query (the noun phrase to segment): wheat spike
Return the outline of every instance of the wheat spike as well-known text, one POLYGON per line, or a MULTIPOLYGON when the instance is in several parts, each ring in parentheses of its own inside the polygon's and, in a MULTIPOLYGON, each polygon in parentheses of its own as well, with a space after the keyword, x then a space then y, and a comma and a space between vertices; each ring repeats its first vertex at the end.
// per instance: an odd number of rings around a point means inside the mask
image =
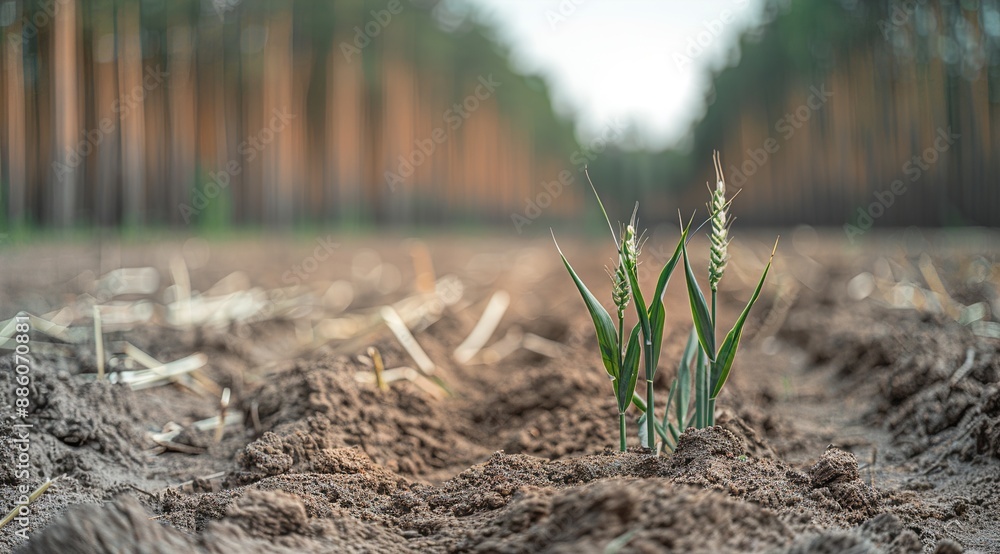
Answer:
POLYGON ((711 200, 708 207, 712 226, 712 231, 710 236, 711 246, 711 253, 709 265, 709 283, 712 291, 717 291, 719 283, 724 273, 729 258, 728 253, 728 207, 726 197, 726 187, 719 154, 716 150, 713 158, 717 175, 716 189, 711 190, 711 200))

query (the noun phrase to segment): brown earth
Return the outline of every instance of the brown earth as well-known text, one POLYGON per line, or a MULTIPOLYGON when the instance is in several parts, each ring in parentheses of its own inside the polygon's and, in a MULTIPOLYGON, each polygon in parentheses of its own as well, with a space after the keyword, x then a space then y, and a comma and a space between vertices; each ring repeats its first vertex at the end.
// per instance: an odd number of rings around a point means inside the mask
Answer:
MULTIPOLYGON (((886 261, 881 252, 897 252, 890 237, 861 251, 806 234, 780 249, 774 272, 752 316, 733 377, 719 400, 718 426, 685 432, 674 454, 655 456, 630 436, 630 451, 618 453, 616 408, 585 309, 548 241, 429 239, 437 274, 453 273, 464 281, 468 303, 449 307, 442 319, 415 334, 452 395, 443 399, 408 381, 395 382, 384 392, 354 376, 371 372, 363 348, 332 342, 308 352, 297 348, 295 319, 285 318, 220 329, 175 329, 156 324, 107 333, 109 341, 126 340, 164 361, 201 351, 209 356, 208 377, 233 392, 232 408, 258 423, 228 430, 220 443, 189 424, 217 414, 217 402, 173 385, 138 391, 96 380, 94 344, 38 346, 31 368, 30 480, 14 472, 13 358, 7 349, 0 355, 0 511, 13 507, 19 486, 59 477, 30 508, 30 541, 16 536, 14 523, 0 530, 0 551, 28 552, 754 552, 835 553, 1000 552, 1000 341, 978 336, 943 312, 894 308, 875 296, 855 301, 847 294, 849 279, 886 261), (516 327, 563 344, 561 358, 520 350, 492 364, 460 365, 450 355, 475 325, 491 292, 507 289, 513 300, 492 340, 516 327), (201 453, 155 452, 149 436, 171 420, 186 427, 176 440, 201 453)), ((81 271, 100 273, 96 245, 39 245, 6 251, 0 277, 1 319, 22 310, 43 314, 77 299, 81 271)), ((213 244, 210 262, 191 269, 192 289, 204 290, 237 268, 248 272, 254 285, 280 286, 282 273, 311 252, 312 244, 213 244)), ((998 281, 969 279, 970 266, 996 262, 995 242, 957 248, 950 241, 921 245, 938 266, 949 292, 964 304, 997 303, 998 281)), ((416 278, 401 240, 347 242, 309 279, 350 279, 352 255, 373 250, 400 270, 403 287, 391 293, 356 295, 352 311, 396 300, 410 293, 416 278)), ((769 247, 750 234, 734 246, 735 258, 720 292, 720 320, 733 321, 769 247)), ((667 337, 656 387, 663 398, 689 327, 682 278, 674 278, 668 291, 667 337)), ((158 267, 169 285, 168 258, 184 249, 176 242, 120 247, 120 265, 158 267)), ((609 288, 593 246, 577 242, 566 251, 597 296, 606 298, 609 288)), ((372 337, 390 367, 414 364, 388 330, 372 337)), ((906 248, 893 265, 919 256, 906 248)), ((58 342, 34 332, 33 342, 58 342)))

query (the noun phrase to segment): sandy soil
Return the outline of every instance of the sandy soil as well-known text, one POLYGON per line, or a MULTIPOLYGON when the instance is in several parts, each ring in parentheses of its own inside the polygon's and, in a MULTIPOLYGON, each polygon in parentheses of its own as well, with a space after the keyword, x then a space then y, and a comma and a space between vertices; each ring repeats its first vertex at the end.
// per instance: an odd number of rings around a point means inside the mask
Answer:
MULTIPOLYGON (((919 252, 928 252, 948 292, 961 305, 996 304, 996 241, 903 243, 891 237, 862 250, 802 230, 781 248, 772 278, 751 318, 733 378, 719 400, 718 426, 686 432, 673 455, 655 456, 631 437, 629 453, 617 453, 617 412, 582 302, 546 240, 428 239, 436 274, 455 274, 464 284, 463 300, 447 308, 440 319, 415 334, 451 395, 444 397, 409 381, 393 382, 385 392, 356 376, 372 374, 364 347, 376 344, 389 367, 415 365, 387 328, 356 342, 333 341, 303 349, 303 324, 294 315, 216 328, 175 328, 156 321, 106 333, 110 345, 126 340, 163 361, 201 352, 209 358, 204 377, 232 391, 231 411, 245 416, 216 443, 212 431, 196 431, 192 422, 218 415, 218 400, 174 384, 140 391, 97 380, 93 341, 67 345, 36 332, 30 389, 30 479, 24 481, 6 461, 15 457, 14 366, 10 349, 0 353, 0 510, 12 509, 20 486, 59 477, 30 508, 30 541, 17 537, 15 522, 0 530, 0 551, 28 552, 795 552, 1000 552, 1000 341, 975 335, 947 309, 900 309, 881 297, 880 267, 919 281, 919 252), (491 363, 462 365, 451 356, 476 323, 492 292, 503 289, 513 299, 491 343, 511 332, 533 333, 562 345, 558 358, 522 349, 491 363), (150 438, 169 421, 184 427, 174 441, 198 453, 162 452, 150 438), (877 287, 854 277, 872 271, 877 287)), ((190 268, 191 289, 204 291, 235 270, 244 270, 253 286, 280 287, 286 271, 310 255, 315 243, 226 243, 197 248, 170 240, 148 245, 109 245, 39 246, 5 251, 0 286, 3 320, 23 309, 39 314, 79 301, 87 281, 116 265, 157 267, 162 283, 148 298, 158 302, 171 284, 170 259, 182 255, 190 268)), ((306 284, 342 279, 358 285, 349 311, 361 312, 410 295, 419 278, 405 241, 344 240, 335 256, 306 276, 306 284), (357 284, 357 256, 375 253, 395 270, 371 291, 357 284)), ((769 243, 767 234, 737 237, 734 262, 720 292, 720 319, 732 322, 747 297, 769 243)), ((657 389, 663 399, 690 324, 680 277, 668 289, 668 325, 657 389)), ((609 288, 594 244, 568 241, 567 254, 602 299, 609 288)))

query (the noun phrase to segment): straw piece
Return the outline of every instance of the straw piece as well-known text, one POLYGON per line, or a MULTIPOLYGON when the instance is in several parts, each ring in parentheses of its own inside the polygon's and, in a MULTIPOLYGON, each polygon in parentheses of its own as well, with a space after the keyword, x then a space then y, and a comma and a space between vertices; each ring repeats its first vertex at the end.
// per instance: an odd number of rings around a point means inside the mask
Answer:
POLYGON ((218 444, 222 439, 227 421, 226 420, 226 412, 229 406, 231 394, 231 390, 227 387, 223 389, 220 401, 219 413, 217 425, 215 430, 214 443, 218 444))
POLYGON ((379 351, 376 347, 372 346, 367 349, 368 354, 372 360, 376 383, 379 389, 383 391, 388 389, 387 385, 383 377, 384 366, 382 357, 379 351))
POLYGON ((920 256, 918 263, 918 267, 929 287, 939 298, 941 302, 943 310, 951 317, 957 319, 959 315, 956 303, 946 289, 930 257, 925 253, 920 256))
POLYGON ((182 426, 172 421, 168 421, 162 428, 161 432, 157 433, 148 433, 149 438, 154 442, 161 441, 170 441, 177 437, 183 430, 182 426))
MULTIPOLYGON (((222 477, 226 475, 225 470, 202 477, 197 479, 203 481, 208 481, 222 477)), ((162 492, 166 492, 168 490, 178 488, 182 488, 193 484, 195 480, 189 480, 178 484, 169 486, 165 488, 162 492)))
POLYGON ((523 341, 524 333, 520 326, 514 326, 511 327, 503 337, 492 345, 482 350, 477 359, 480 363, 490 364, 494 364, 521 348, 523 341))
MULTIPOLYGON (((390 383, 405 380, 411 382, 432 396, 439 400, 444 398, 448 395, 448 391, 439 384, 433 380, 428 378, 413 368, 407 367, 389 369, 384 371, 383 377, 386 383, 390 383)), ((363 372, 355 373, 355 380, 361 383, 373 384, 375 380, 373 373, 363 372)))
POLYGON ((1000 339, 1000 323, 987 321, 977 321, 970 324, 973 333, 979 336, 987 338, 1000 339))
POLYGON ((259 416, 259 402, 255 399, 251 404, 251 419, 254 429, 256 435, 260 435, 262 427, 259 416))
MULTIPOLYGON (((49 487, 55 480, 48 479, 37 488, 29 495, 28 500, 29 504, 37 500, 49 487)), ((2 528, 16 517, 20 509, 21 505, 15 505, 11 512, 0 521, 0 528, 2 528)))
POLYGON ((967 348, 966 357, 963 364, 956 370, 950 380, 950 386, 954 387, 959 382, 970 372, 974 364, 975 350, 972 348, 967 348))
POLYGON ((98 380, 104 380, 104 348, 103 335, 101 327, 101 316, 99 306, 95 305, 93 308, 94 332, 96 356, 97 360, 98 380))
POLYGON ((453 355, 455 360, 463 364, 467 363, 482 349, 493 334, 510 304, 510 296, 506 291, 498 290, 491 297, 481 317, 468 336, 455 350, 453 355))
POLYGON ((38 331, 65 342, 72 343, 78 342, 68 334, 68 327, 55 323, 34 315, 28 313, 28 318, 31 324, 32 329, 38 331))
POLYGON ((207 363, 207 355, 198 353, 157 367, 144 370, 124 371, 116 373, 115 382, 128 383, 133 390, 139 390, 168 383, 173 379, 201 368, 207 363))
POLYGON ((190 445, 175 442, 167 440, 159 440, 153 439, 156 444, 162 447, 166 450, 195 455, 205 453, 207 449, 190 445))
POLYGON ((430 359, 411 333, 396 310, 389 306, 383 306, 380 311, 380 315, 390 329, 417 365, 420 370, 427 374, 433 373, 435 369, 435 365, 430 359))
POLYGON ((532 333, 526 333, 523 338, 522 344, 523 348, 542 355, 554 358, 562 357, 564 348, 562 344, 532 333))
POLYGON ((148 354, 133 345, 132 343, 125 342, 124 353, 148 369, 157 368, 163 366, 164 364, 148 354))
POLYGON ((197 369, 182 377, 188 378, 185 381, 189 386, 194 385, 196 388, 200 388, 202 392, 213 398, 219 397, 222 393, 223 389, 200 369, 197 369))

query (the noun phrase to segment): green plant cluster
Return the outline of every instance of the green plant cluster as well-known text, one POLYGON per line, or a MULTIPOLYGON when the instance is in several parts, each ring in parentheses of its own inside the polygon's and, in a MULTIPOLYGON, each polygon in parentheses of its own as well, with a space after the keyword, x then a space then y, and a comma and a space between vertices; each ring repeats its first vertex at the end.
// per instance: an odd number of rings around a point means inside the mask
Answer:
POLYGON ((743 329, 750 311, 760 294, 774 255, 774 250, 747 305, 720 344, 716 340, 716 309, 718 285, 724 274, 728 259, 730 199, 726 199, 725 181, 717 153, 715 159, 717 182, 708 204, 711 248, 708 271, 711 294, 710 305, 701 289, 690 263, 687 246, 691 233, 691 221, 682 226, 680 237, 672 256, 661 269, 652 295, 646 298, 640 289, 637 273, 643 242, 642 234, 637 231, 637 205, 628 223, 616 234, 592 181, 591 186, 611 233, 617 252, 617 266, 608 272, 612 281, 612 299, 616 308, 616 318, 612 317, 581 280, 556 243, 561 259, 579 291, 594 323, 603 364, 610 377, 618 408, 620 449, 626 451, 626 421, 628 408, 634 404, 639 412, 639 435, 641 444, 652 449, 658 441, 667 450, 673 450, 683 430, 691 427, 702 428, 714 425, 716 399, 721 392, 732 370, 743 329), (693 325, 669 391, 663 416, 656 418, 653 385, 661 350, 666 314, 664 295, 672 272, 682 261, 693 325), (638 320, 626 337, 624 320, 627 306, 632 303, 638 320), (644 399, 636 391, 640 359, 646 383, 646 395, 644 399))

